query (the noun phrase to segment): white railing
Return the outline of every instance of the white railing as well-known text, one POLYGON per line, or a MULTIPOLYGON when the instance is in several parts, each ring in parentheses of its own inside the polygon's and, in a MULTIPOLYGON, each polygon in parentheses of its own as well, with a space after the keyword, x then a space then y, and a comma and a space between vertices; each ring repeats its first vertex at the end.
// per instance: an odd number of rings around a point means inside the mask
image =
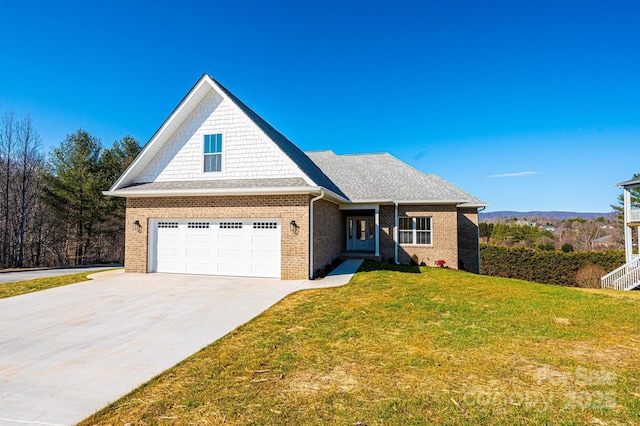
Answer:
POLYGON ((628 222, 640 222, 640 209, 634 209, 629 211, 628 222))
POLYGON ((618 290, 630 290, 636 287, 640 286, 640 257, 639 257, 613 271, 601 278, 601 284, 602 288, 612 288, 618 290))

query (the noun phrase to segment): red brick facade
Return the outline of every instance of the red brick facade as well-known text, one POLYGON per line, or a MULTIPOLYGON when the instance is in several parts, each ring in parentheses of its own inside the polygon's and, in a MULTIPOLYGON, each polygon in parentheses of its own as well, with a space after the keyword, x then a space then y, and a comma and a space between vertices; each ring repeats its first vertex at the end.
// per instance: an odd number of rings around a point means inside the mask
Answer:
MULTIPOLYGON (((125 269, 130 272, 148 272, 148 231, 150 219, 173 218, 279 218, 281 222, 281 279, 306 279, 309 274, 309 207, 311 195, 270 195, 266 196, 178 197, 127 198, 125 269), (289 224, 294 219, 298 227, 295 232, 290 231, 289 224), (134 225, 134 221, 139 222, 140 226, 134 225)), ((398 249, 399 263, 408 264, 413 254, 428 266, 435 266, 436 261, 443 259, 450 268, 463 268, 468 271, 478 272, 478 215, 476 209, 458 209, 454 206, 412 205, 400 205, 398 209, 399 217, 430 217, 432 222, 432 245, 401 244, 398 249)), ((347 248, 345 231, 347 211, 341 211, 338 205, 322 199, 314 202, 313 273, 325 268, 347 248)), ((381 205, 379 210, 380 216, 380 256, 384 262, 393 262, 396 236, 394 205, 381 205)))
POLYGON ((309 253, 309 195, 272 195, 265 196, 186 197, 136 198, 127 198, 126 221, 125 270, 131 272, 148 272, 148 229, 149 219, 156 218, 281 218, 281 247, 282 251, 281 266, 281 279, 303 279, 308 277, 309 253), (291 232, 288 225, 294 219, 298 227, 296 232, 291 232), (139 229, 132 223, 137 220, 141 224, 139 229))

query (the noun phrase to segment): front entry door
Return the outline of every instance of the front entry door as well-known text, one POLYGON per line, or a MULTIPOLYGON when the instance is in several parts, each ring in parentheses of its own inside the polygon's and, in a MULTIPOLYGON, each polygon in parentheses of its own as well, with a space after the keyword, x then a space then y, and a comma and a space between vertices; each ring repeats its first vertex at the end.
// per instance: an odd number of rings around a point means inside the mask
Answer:
POLYGON ((375 251, 375 225, 374 218, 370 216, 349 216, 347 219, 347 251, 375 251))

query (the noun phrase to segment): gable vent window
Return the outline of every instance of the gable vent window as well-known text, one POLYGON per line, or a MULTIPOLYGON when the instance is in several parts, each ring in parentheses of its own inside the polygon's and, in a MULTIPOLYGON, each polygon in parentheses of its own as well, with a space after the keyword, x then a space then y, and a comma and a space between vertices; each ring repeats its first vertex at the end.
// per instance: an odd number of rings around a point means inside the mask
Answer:
POLYGON ((253 229, 277 229, 277 222, 254 222, 253 225, 253 229))
POLYGON ((158 222, 158 228, 178 228, 178 223, 176 222, 158 222))
POLYGON ((208 222, 188 222, 188 228, 193 229, 209 229, 210 226, 208 222))
POLYGON ((220 225, 220 229, 242 229, 242 222, 221 222, 220 225))
POLYGON ((400 244, 425 245, 432 245, 432 217, 399 217, 399 240, 400 244))
POLYGON ((204 135, 204 172, 220 172, 222 169, 222 134, 204 135))

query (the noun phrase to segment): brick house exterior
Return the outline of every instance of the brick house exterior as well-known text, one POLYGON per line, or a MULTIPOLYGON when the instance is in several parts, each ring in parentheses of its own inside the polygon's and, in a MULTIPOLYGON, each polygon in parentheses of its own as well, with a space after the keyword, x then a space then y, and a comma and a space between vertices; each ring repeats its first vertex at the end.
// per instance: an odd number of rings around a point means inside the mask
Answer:
POLYGON ((484 203, 435 175, 424 174, 388 154, 340 156, 328 151, 304 153, 208 75, 203 75, 106 195, 127 197, 125 267, 127 272, 176 272, 263 276, 285 279, 302 279, 311 277, 344 254, 373 256, 385 261, 408 263, 414 255, 427 266, 444 259, 447 266, 478 272, 478 210, 484 203))

